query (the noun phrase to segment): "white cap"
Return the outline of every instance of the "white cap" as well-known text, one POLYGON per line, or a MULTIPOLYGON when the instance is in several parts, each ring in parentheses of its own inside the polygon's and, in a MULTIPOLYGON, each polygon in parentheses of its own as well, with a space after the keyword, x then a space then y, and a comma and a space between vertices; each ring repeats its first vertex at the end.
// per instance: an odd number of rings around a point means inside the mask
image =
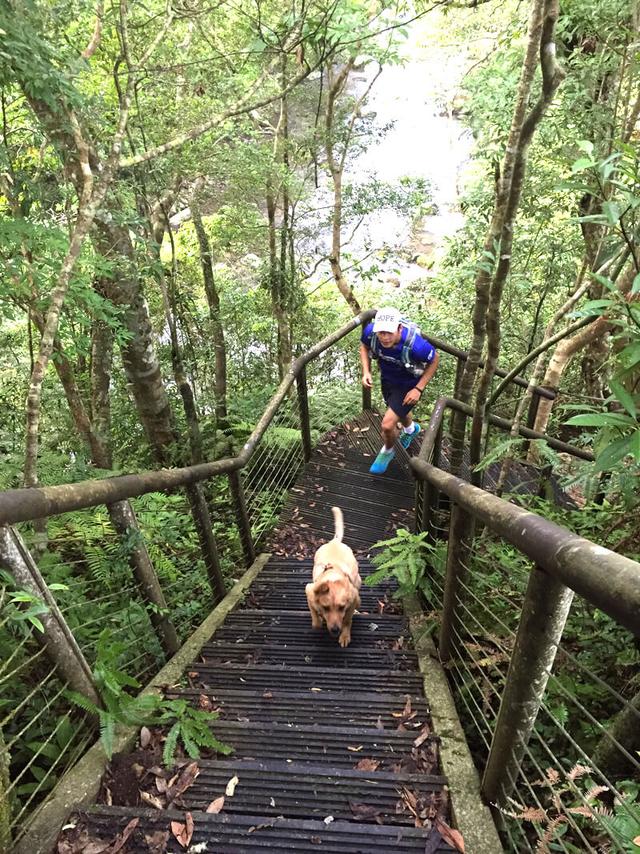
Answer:
POLYGON ((374 333, 383 332, 396 332, 401 321, 401 314, 397 309, 390 307, 378 309, 374 319, 373 330, 374 333))

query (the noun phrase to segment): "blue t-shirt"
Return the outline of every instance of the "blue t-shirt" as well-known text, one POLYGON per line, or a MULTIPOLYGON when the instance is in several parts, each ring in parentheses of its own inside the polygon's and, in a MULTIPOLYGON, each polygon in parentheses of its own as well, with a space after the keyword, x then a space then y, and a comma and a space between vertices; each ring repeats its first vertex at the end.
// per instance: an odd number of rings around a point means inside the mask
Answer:
MULTIPOLYGON (((395 347, 386 348, 379 345, 379 351, 381 358, 378 359, 381 375, 381 381, 386 384, 410 388, 416 385, 419 378, 406 370, 402 364, 385 360, 384 356, 396 358, 401 361, 402 355, 402 349, 408 333, 408 328, 402 325, 401 339, 395 347)), ((435 358, 436 350, 427 339, 417 334, 413 342, 409 355, 411 362, 431 364, 435 358)), ((370 350, 373 333, 373 323, 369 323, 364 328, 361 337, 361 342, 370 350)))

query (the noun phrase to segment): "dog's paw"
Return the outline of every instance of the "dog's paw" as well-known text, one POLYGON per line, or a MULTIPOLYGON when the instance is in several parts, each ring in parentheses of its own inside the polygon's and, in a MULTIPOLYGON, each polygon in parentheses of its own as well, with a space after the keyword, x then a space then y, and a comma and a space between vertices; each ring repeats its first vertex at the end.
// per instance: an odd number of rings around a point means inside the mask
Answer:
POLYGON ((342 631, 340 635, 338 641, 341 647, 346 647, 350 644, 351 640, 351 636, 350 631, 346 632, 342 631))

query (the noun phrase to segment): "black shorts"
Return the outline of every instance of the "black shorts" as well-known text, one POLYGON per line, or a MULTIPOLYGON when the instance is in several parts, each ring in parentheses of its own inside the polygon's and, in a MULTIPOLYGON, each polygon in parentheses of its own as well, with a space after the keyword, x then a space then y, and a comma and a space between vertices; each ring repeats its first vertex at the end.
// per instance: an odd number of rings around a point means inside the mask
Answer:
POLYGON ((382 394, 386 404, 397 415, 399 419, 404 419, 416 404, 407 405, 403 403, 404 397, 414 386, 403 387, 382 383, 382 394))

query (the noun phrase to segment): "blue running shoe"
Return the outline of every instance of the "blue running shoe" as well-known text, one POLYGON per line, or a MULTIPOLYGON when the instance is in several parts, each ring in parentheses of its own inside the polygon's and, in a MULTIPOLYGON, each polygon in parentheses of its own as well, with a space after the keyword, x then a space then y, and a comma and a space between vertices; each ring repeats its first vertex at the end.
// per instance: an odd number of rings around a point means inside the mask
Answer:
POLYGON ((415 421, 415 428, 412 433, 407 433, 402 430, 399 439, 400 443, 404 449, 408 449, 414 438, 418 436, 421 431, 420 425, 415 421))
POLYGON ((377 456, 370 468, 369 471, 374 474, 381 474, 385 473, 389 464, 393 459, 395 455, 395 451, 393 449, 389 451, 381 451, 377 456))

